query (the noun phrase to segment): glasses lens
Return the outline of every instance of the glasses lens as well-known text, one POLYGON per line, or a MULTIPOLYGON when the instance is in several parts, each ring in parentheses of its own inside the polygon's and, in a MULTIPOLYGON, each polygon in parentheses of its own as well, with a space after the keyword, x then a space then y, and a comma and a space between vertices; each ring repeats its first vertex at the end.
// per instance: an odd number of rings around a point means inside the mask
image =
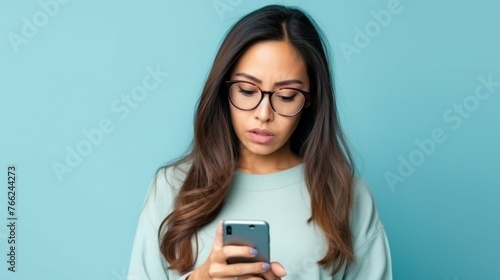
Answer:
POLYGON ((246 110, 250 110, 255 108, 258 104, 261 99, 261 93, 259 89, 255 86, 251 84, 243 82, 239 82, 231 85, 229 89, 229 95, 230 99, 234 106, 240 109, 246 110))
POLYGON ((300 112, 305 102, 305 96, 299 91, 295 89, 280 89, 273 94, 271 101, 277 113, 287 116, 291 116, 295 115, 300 112))
MULTIPOLYGON (((271 103, 274 110, 279 114, 286 116, 293 116, 299 113, 305 103, 305 97, 303 93, 295 89, 289 88, 283 88, 285 89, 280 89, 272 94, 271 103)), ((262 93, 258 87, 252 84, 244 82, 236 82, 229 87, 229 97, 233 105, 238 108, 244 110, 251 110, 257 107, 262 99, 262 93)))

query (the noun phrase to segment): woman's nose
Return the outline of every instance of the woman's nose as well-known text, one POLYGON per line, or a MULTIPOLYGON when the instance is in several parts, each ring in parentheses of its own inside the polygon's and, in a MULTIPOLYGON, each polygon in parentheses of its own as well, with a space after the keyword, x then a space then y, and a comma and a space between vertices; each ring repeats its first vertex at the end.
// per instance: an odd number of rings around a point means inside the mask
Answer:
POLYGON ((255 118, 261 120, 259 121, 265 122, 272 121, 274 118, 274 112, 271 106, 270 99, 270 95, 266 94, 261 102, 255 109, 255 118))

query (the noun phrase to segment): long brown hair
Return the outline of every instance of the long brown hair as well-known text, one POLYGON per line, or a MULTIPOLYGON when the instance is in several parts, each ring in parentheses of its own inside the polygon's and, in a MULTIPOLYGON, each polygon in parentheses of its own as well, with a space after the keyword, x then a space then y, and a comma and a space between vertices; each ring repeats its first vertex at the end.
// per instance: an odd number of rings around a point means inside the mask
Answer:
POLYGON ((228 193, 239 155, 238 140, 231 124, 227 93, 223 84, 229 76, 231 70, 243 52, 256 42, 268 40, 285 41, 293 45, 302 56, 307 66, 307 72, 310 79, 311 105, 303 110, 299 124, 291 137, 291 150, 303 159, 306 181, 311 201, 312 214, 308 221, 317 224, 322 230, 328 242, 327 254, 317 262, 325 268, 332 268, 332 274, 336 273, 344 263, 348 264, 354 260, 349 219, 352 201, 351 185, 353 181, 354 170, 352 158, 341 129, 336 107, 332 79, 324 36, 310 17, 299 9, 275 5, 271 5, 252 12, 241 19, 230 29, 219 49, 197 105, 194 128, 194 139, 189 154, 171 165, 189 161, 191 165, 176 198, 173 210, 163 221, 159 229, 160 249, 170 268, 185 273, 193 268, 196 261, 198 243, 194 249, 192 239, 197 240, 197 231, 215 219, 224 205, 225 198, 228 193))

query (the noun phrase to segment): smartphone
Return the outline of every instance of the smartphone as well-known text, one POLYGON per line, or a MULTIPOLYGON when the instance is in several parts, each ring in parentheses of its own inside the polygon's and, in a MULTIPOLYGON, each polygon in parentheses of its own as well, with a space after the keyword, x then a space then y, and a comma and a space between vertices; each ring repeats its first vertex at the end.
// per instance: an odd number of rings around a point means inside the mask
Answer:
POLYGON ((223 223, 223 235, 224 245, 232 245, 247 246, 255 248, 257 251, 257 255, 251 258, 239 257, 229 258, 227 261, 228 264, 238 263, 261 262, 270 262, 270 245, 269 226, 266 221, 252 220, 225 220, 223 223))

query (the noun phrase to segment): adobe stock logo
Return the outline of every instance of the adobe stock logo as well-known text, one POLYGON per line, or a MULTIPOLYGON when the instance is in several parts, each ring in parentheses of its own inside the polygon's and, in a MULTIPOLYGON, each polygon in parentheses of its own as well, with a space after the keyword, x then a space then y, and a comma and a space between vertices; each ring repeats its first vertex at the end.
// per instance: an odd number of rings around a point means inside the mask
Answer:
POLYGON ((230 13, 235 10, 234 9, 242 3, 242 0, 213 0, 212 4, 220 20, 222 21, 226 19, 226 18, 225 14, 230 13))
POLYGON ((25 16, 21 17, 22 24, 21 31, 20 35, 10 31, 7 35, 7 39, 9 40, 11 46, 15 53, 19 53, 20 49, 18 48, 23 44, 28 44, 30 40, 34 38, 38 34, 40 29, 46 26, 49 22, 50 18, 54 18, 60 11, 61 5, 66 5, 71 0, 41 0, 37 3, 41 9, 33 14, 30 19, 25 16))
POLYGON ((374 38, 378 37, 382 32, 392 21, 394 16, 400 14, 404 9, 399 0, 389 0, 387 3, 386 8, 378 11, 372 10, 370 12, 372 19, 365 24, 363 29, 356 26, 354 29, 355 35, 354 33, 353 43, 351 44, 344 41, 340 43, 340 48, 344 56, 348 63, 351 63, 353 54, 360 54, 362 50, 369 46, 374 38))
MULTIPOLYGON (((400 162, 394 172, 389 170, 384 173, 384 176, 388 185, 393 193, 397 184, 403 183, 416 171, 417 167, 421 165, 436 152, 439 146, 447 141, 448 137, 445 129, 441 127, 436 127, 431 131, 430 136, 423 139, 415 139, 414 142, 416 147, 405 156, 400 154, 397 159, 400 162)), ((463 124, 464 120, 470 118, 475 111, 480 107, 481 103, 491 98, 492 94, 500 90, 500 83, 493 80, 492 73, 486 77, 482 76, 477 77, 479 82, 476 86, 473 94, 468 95, 460 102, 454 104, 443 112, 442 117, 443 121, 453 130, 459 129, 463 124)))
MULTIPOLYGON (((82 164, 83 160, 91 154, 96 147, 100 146, 106 137, 116 129, 116 121, 109 117, 102 117, 98 123, 97 127, 89 129, 82 129, 83 138, 74 145, 65 145, 66 155, 62 163, 58 161, 52 161, 51 166, 60 183, 64 180, 63 175, 73 172, 76 168, 82 164)), ((111 102, 110 107, 111 112, 115 114, 114 117, 122 121, 126 120, 130 115, 133 110, 137 110, 139 106, 149 95, 149 93, 156 89, 170 73, 161 71, 159 64, 154 68, 150 66, 146 67, 147 74, 142 79, 142 83, 133 87, 129 94, 121 94, 120 98, 116 98, 111 102)))

